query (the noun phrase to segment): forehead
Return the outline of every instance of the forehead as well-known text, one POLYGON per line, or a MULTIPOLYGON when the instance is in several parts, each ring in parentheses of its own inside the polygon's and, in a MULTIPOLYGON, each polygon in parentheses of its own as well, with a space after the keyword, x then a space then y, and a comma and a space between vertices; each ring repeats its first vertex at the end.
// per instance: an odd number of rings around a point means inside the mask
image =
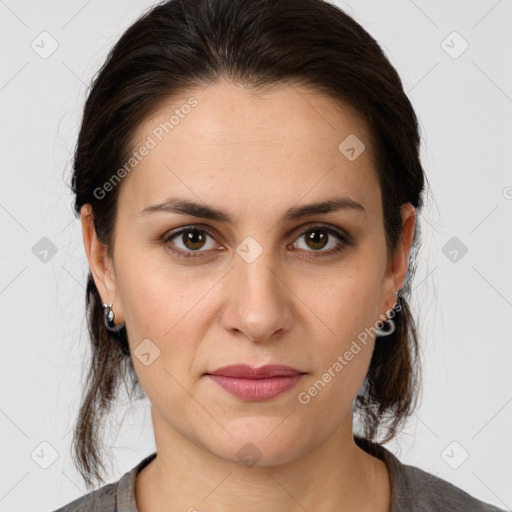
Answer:
MULTIPOLYGON (((324 140, 328 142, 340 141, 353 132, 370 145, 367 124, 360 114, 350 106, 312 89, 292 84, 280 84, 258 90, 224 80, 199 88, 190 89, 160 103, 135 130, 132 145, 142 141, 145 136, 152 133, 157 142, 167 141, 186 142, 185 138, 194 135, 206 142, 208 136, 216 146, 234 144, 238 142, 277 144, 283 141, 290 143, 308 141, 308 148, 324 140), (252 134, 258 134, 257 140, 252 134)), ((189 140, 182 150, 189 150, 194 142, 189 140)))
POLYGON ((209 203, 221 201, 227 204, 259 205, 261 209, 274 204, 289 206, 300 201, 311 202, 334 192, 349 196, 373 209, 380 193, 373 163, 372 146, 366 124, 355 111, 331 98, 300 86, 283 84, 258 92, 225 80, 201 88, 191 89, 164 102, 137 127, 131 142, 132 151, 140 151, 145 146, 149 148, 127 175, 120 196, 129 197, 129 204, 139 211, 150 202, 164 201, 170 195, 182 195, 209 203), (347 145, 355 148, 357 158, 347 158, 347 145))

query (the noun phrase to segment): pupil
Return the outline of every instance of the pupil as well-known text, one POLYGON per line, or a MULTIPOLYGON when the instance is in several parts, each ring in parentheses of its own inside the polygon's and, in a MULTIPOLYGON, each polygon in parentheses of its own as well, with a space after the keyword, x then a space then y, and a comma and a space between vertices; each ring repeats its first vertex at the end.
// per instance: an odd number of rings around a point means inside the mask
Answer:
POLYGON ((322 248, 326 245, 325 244, 327 238, 325 233, 317 230, 317 231, 310 232, 309 236, 307 238, 308 241, 313 242, 313 244, 312 248, 316 248, 317 249, 322 248), (319 234, 319 236, 315 236, 315 233, 319 234), (321 244, 318 247, 317 244, 321 244))
POLYGON ((184 243, 187 248, 192 249, 197 249, 201 248, 204 243, 204 238, 203 234, 197 231, 189 231, 183 235, 184 237, 184 243), (194 238, 198 238, 200 242, 196 241, 194 241, 194 238), (199 243, 199 248, 195 245, 199 243), (192 245, 191 247, 189 242, 191 241, 192 245), (203 242, 202 244, 200 243, 203 242))

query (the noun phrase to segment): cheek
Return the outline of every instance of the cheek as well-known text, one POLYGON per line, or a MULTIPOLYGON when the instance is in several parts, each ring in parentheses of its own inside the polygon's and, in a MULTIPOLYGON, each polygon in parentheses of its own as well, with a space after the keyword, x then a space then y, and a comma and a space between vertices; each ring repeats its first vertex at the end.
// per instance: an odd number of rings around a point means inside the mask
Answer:
POLYGON ((344 311, 333 311, 333 318, 337 319, 330 324, 334 326, 335 335, 321 336, 316 336, 312 357, 315 362, 315 372, 308 376, 298 392, 297 399, 298 407, 303 408, 304 414, 311 418, 322 418, 322 423, 316 427, 326 434, 338 425, 345 415, 351 414, 352 404, 363 383, 369 367, 375 343, 374 332, 368 328, 369 324, 366 319, 370 316, 356 305, 349 303, 344 311))
POLYGON ((191 377, 190 373, 202 335, 198 330, 201 297, 205 292, 202 287, 192 287, 190 278, 186 279, 182 273, 175 272, 171 275, 168 269, 150 262, 136 266, 133 258, 119 263, 119 295, 122 299, 129 342, 132 351, 134 368, 141 385, 150 401, 160 409, 185 413, 181 408, 187 403, 187 396, 183 389, 189 387, 191 377))
POLYGON ((300 390, 304 395, 298 397, 298 403, 308 410, 308 414, 321 415, 327 423, 339 421, 340 414, 350 410, 351 403, 359 391, 368 370, 375 342, 374 330, 376 318, 375 314, 378 304, 380 278, 378 265, 364 265, 361 260, 357 266, 337 270, 337 279, 323 277, 316 280, 316 285, 314 289, 304 283, 303 287, 297 289, 297 293, 315 314, 311 318, 311 322, 318 325, 312 330, 312 339, 311 356, 315 364, 315 373, 307 378, 300 390))
POLYGON ((165 389, 165 394, 171 401, 180 394, 179 382, 188 387, 194 379, 194 363, 202 340, 206 339, 208 329, 213 319, 208 316, 214 310, 211 301, 215 291, 208 293, 214 286, 218 278, 194 277, 198 270, 178 268, 159 258, 150 259, 143 255, 137 259, 135 251, 129 258, 121 258, 118 265, 119 291, 126 323, 129 342, 133 355, 134 365, 142 385, 150 393, 160 393, 160 389, 165 389), (146 367, 147 356, 139 358, 140 353, 150 353, 149 359, 154 361, 146 367))
POLYGON ((313 279, 309 278, 298 281, 293 288, 295 293, 312 313, 310 323, 315 326, 318 353, 328 358, 321 357, 326 365, 334 354, 342 352, 348 348, 353 340, 369 337, 368 332, 374 326, 378 316, 378 310, 381 281, 379 266, 369 262, 365 265, 361 259, 356 266, 345 267, 341 266, 325 275, 318 275, 313 279))
POLYGON ((144 253, 135 252, 128 257, 121 257, 117 265, 118 271, 118 290, 126 321, 135 337, 148 337, 153 336, 158 340, 172 338, 174 332, 180 330, 188 322, 182 322, 198 303, 203 293, 203 286, 193 286, 194 280, 190 273, 169 265, 164 258, 150 258, 144 253))

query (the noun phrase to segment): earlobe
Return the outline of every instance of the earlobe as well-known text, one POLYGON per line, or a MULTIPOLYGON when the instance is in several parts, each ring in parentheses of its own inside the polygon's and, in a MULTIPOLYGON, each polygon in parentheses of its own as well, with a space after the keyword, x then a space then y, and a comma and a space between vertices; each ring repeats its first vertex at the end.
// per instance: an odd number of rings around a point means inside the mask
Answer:
MULTIPOLYGON (((81 209, 81 213, 82 236, 85 250, 93 278, 101 298, 103 302, 109 304, 115 301, 117 294, 117 290, 115 274, 113 270, 112 260, 108 257, 107 247, 99 241, 96 232, 94 225, 94 218, 92 208, 90 204, 84 204, 81 209)), ((118 307, 116 313, 120 309, 118 307)))

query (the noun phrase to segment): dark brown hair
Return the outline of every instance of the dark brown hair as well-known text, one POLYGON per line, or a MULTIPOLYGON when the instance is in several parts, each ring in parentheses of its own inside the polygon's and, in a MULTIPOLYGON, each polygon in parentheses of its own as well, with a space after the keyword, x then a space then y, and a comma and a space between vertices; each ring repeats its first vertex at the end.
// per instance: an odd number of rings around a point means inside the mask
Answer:
MULTIPOLYGON (((92 204, 95 228, 100 241, 113 253, 117 197, 121 184, 99 199, 95 193, 130 157, 130 142, 137 127, 167 99, 190 88, 206 86, 222 78, 256 89, 282 84, 298 84, 325 94, 358 112, 370 128, 375 166, 381 189, 388 256, 392 254, 402 233, 400 206, 408 201, 421 210, 425 177, 419 157, 420 139, 417 118, 396 71, 374 39, 355 21, 336 6, 320 0, 171 0, 150 9, 128 28, 113 48, 93 81, 86 103, 74 157, 74 166, 71 185, 75 198, 74 208, 77 216, 83 204, 92 204)), ((417 403, 420 369, 416 326, 407 303, 418 245, 419 223, 416 215, 416 229, 399 311, 394 318, 396 331, 376 344, 369 369, 354 406, 366 438, 386 442, 394 437, 417 403)), ((103 420, 118 396, 119 384, 127 378, 138 399, 144 396, 133 367, 125 329, 117 336, 105 329, 102 319, 102 303, 90 272, 86 292, 86 310, 92 350, 89 370, 73 438, 73 459, 89 489, 98 481, 103 484, 103 420)))

